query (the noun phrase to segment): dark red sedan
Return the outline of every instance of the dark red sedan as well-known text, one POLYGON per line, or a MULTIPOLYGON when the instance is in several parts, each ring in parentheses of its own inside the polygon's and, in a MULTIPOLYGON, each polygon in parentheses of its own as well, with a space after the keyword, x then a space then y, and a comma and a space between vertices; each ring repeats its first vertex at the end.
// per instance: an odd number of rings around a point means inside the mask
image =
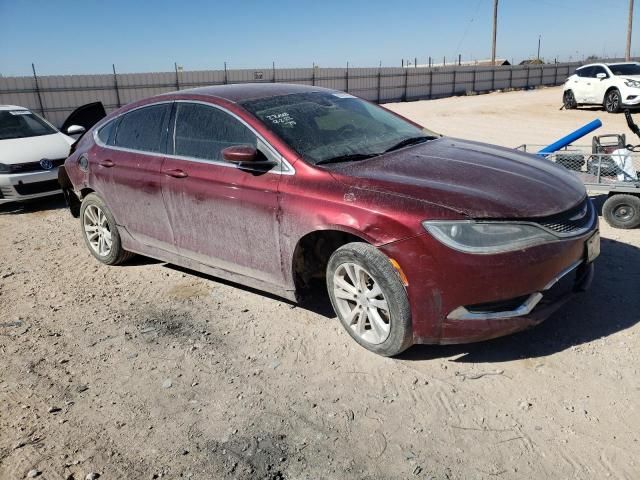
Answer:
POLYGON ((362 346, 381 355, 396 355, 415 343, 453 343, 477 341, 516 332, 541 322, 574 293, 589 286, 599 246, 597 215, 581 183, 569 172, 535 156, 485 144, 442 137, 380 107, 343 92, 309 86, 276 84, 250 84, 207 87, 165 94, 127 105, 99 122, 76 145, 59 176, 73 214, 81 218, 82 234, 91 253, 105 264, 117 264, 138 253, 237 282, 298 301, 325 288, 346 331, 362 346))

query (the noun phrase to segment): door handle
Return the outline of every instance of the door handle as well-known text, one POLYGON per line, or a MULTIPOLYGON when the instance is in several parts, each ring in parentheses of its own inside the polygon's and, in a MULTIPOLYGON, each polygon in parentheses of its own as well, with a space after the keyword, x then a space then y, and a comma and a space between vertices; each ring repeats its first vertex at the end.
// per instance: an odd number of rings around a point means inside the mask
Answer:
POLYGON ((164 170, 163 173, 168 176, 170 176, 176 178, 184 178, 188 176, 188 174, 182 170, 180 169, 170 169, 168 170, 164 170))
POLYGON ((110 168, 115 166, 115 164, 112 160, 108 159, 106 159, 98 162, 99 165, 108 168, 110 168))

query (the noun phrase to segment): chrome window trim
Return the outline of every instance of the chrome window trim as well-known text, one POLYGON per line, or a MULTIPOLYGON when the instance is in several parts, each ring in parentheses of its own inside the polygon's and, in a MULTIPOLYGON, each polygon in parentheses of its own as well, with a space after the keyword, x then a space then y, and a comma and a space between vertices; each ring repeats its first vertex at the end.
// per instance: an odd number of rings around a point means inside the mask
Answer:
MULTIPOLYGON (((295 171, 294 167, 259 133, 249 124, 236 114, 221 106, 202 101, 194 100, 172 100, 162 101, 146 104, 121 113, 109 120, 93 131, 93 138, 96 144, 103 148, 119 151, 151 156, 161 156, 172 159, 188 161, 210 165, 240 169, 238 165, 227 162, 216 160, 209 160, 193 157, 176 155, 158 152, 151 152, 120 147, 113 145, 106 145, 98 136, 98 131, 108 124, 115 121, 122 116, 134 111, 147 107, 165 104, 184 103, 200 104, 220 110, 233 117, 250 130, 257 138, 259 144, 267 149, 273 156, 280 166, 280 169, 272 169, 264 173, 283 175, 294 175, 295 171)), ((175 139, 175 135, 170 140, 174 145, 175 139)), ((175 144, 172 150, 175 151, 175 144)), ((177 115, 173 121, 176 121, 177 115)))

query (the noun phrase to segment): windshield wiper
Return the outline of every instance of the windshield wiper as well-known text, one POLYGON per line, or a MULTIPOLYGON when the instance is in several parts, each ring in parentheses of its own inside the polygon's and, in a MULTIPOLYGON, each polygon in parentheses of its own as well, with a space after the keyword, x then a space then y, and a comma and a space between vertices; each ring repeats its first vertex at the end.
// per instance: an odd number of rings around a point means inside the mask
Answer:
POLYGON ((320 160, 314 165, 319 165, 323 164, 345 162, 362 160, 374 157, 380 155, 380 153, 372 153, 368 154, 357 153, 353 154, 347 154, 320 160))
POLYGON ((411 137, 403 140, 389 148, 384 151, 384 153, 390 152, 411 145, 419 144, 427 141, 435 139, 437 137, 427 136, 420 136, 418 137, 411 137))

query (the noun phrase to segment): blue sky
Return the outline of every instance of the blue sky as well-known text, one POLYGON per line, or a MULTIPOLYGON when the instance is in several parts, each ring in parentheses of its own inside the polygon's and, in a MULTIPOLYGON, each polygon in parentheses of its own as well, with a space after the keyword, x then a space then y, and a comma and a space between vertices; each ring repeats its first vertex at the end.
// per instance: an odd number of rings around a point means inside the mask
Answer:
MULTIPOLYGON (((314 62, 322 66, 344 66, 348 60, 352 66, 399 66, 402 58, 426 62, 427 57, 453 59, 459 52, 464 59, 481 59, 490 57, 492 0, 316 0, 253 0, 200 1, 50 0, 0 0, 0 74, 5 76, 30 74, 33 61, 41 75, 110 72, 112 62, 122 72, 171 71, 175 60, 187 70, 222 68, 224 60, 232 68, 267 67, 273 61, 281 67, 307 67, 314 62)), ((542 58, 567 60, 595 54, 624 55, 628 0, 500 0, 497 56, 517 60, 536 56, 538 34, 542 35, 542 58)), ((631 52, 640 56, 640 2, 636 2, 635 26, 631 52)))

